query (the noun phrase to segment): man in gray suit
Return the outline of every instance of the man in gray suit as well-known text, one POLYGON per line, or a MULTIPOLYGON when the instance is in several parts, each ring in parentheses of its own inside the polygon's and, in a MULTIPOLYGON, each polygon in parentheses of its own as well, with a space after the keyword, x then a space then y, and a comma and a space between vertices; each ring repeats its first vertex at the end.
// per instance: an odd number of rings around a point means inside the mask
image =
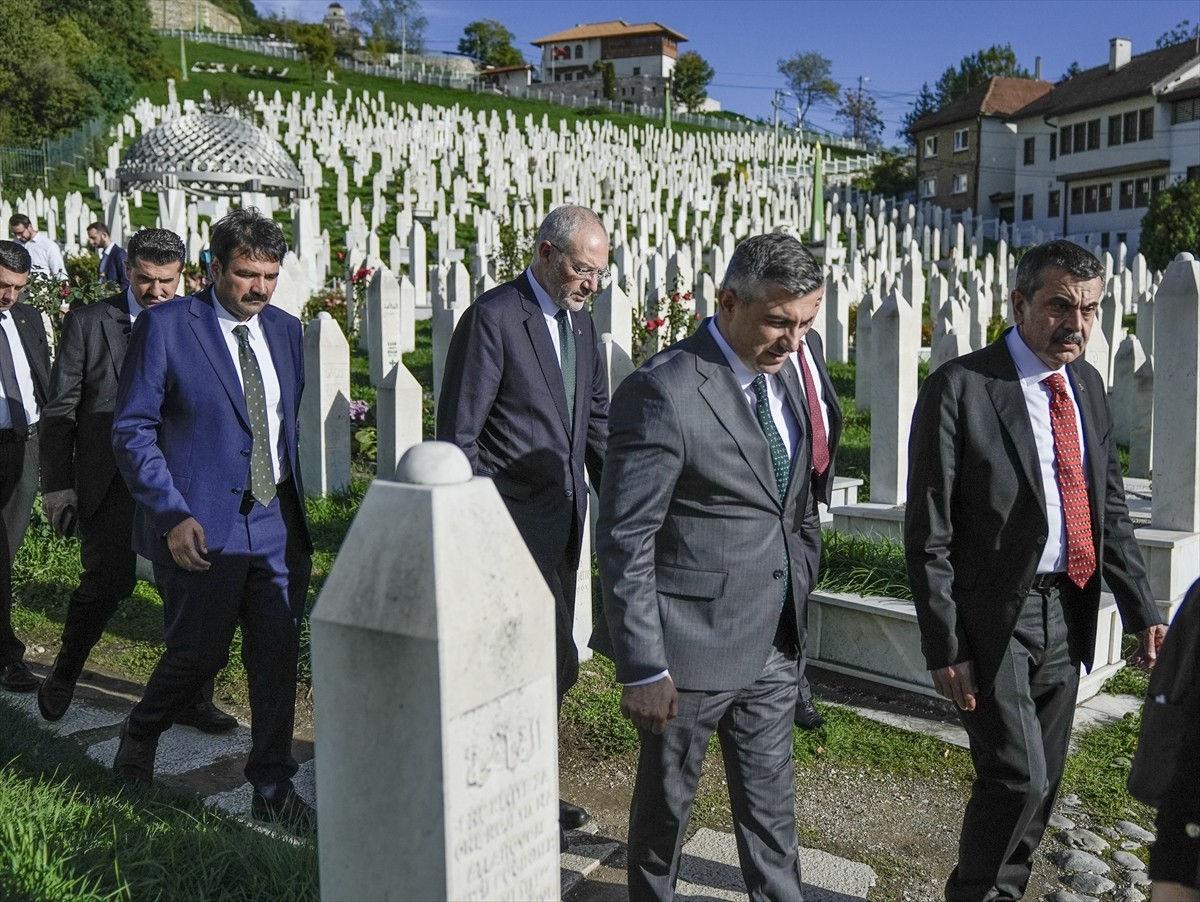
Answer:
POLYGON ((752 237, 737 247, 729 263, 715 317, 625 379, 614 394, 597 536, 606 621, 617 678, 623 684, 622 711, 639 728, 641 751, 631 809, 628 848, 628 887, 632 902, 672 899, 683 840, 708 740, 715 731, 721 741, 741 864, 751 899, 793 902, 802 898, 795 814, 791 728, 797 700, 797 651, 805 632, 805 601, 816 579, 820 550, 820 527, 813 487, 813 437, 803 385, 790 359, 814 321, 823 296, 823 274, 810 253, 792 236, 775 234, 752 237))
POLYGON ((1012 297, 1016 326, 985 348, 943 365, 925 381, 917 403, 910 438, 906 552, 924 653, 936 690, 958 706, 977 775, 964 817, 957 865, 946 883, 947 901, 1020 900, 1030 877, 1032 859, 1053 807, 1067 754, 1081 665, 1092 665, 1102 578, 1115 597, 1125 629, 1140 636, 1135 662, 1152 665, 1166 630, 1152 597, 1128 513, 1104 383, 1098 372, 1081 359, 1103 293, 1103 267, 1089 251, 1068 241, 1053 241, 1027 251, 1020 261, 1012 297))

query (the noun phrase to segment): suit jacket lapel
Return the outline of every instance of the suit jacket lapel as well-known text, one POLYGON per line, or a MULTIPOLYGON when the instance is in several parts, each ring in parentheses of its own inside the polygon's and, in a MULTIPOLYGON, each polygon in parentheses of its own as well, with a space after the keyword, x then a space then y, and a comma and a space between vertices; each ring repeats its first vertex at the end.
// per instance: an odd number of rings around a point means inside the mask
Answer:
POLYGON ((1100 432, 1104 416, 1103 411, 1097 408, 1097 403, 1103 404, 1103 398, 1095 398, 1096 393, 1089 391, 1084 381, 1075 370, 1074 365, 1068 365, 1067 371, 1082 418, 1085 457, 1087 466, 1087 481, 1093 536, 1099 537, 1100 514, 1106 479, 1105 465, 1106 460, 1100 440, 1100 432))
POLYGON ((211 286, 188 300, 193 317, 191 326, 201 348, 219 379, 245 428, 251 429, 246 407, 244 392, 219 324, 213 305, 217 303, 211 286))
POLYGON ((762 430, 742 388, 719 347, 708 331, 706 320, 690 340, 695 343, 697 369, 700 381, 697 389, 734 442, 756 478, 774 502, 779 505, 779 495, 769 448, 762 430))
POLYGON ((268 307, 259 316, 259 322, 271 354, 272 361, 280 387, 285 442, 290 451, 295 431, 293 417, 296 406, 295 390, 297 377, 297 364, 294 360, 294 348, 288 340, 286 326, 267 317, 268 307))
POLYGON ((1041 504, 1042 510, 1045 516, 1046 505, 1039 464, 1036 451, 1037 447, 1023 391, 1011 356, 1001 339, 991 346, 990 363, 994 378, 987 383, 987 389, 997 413, 1001 426, 1009 433, 1026 479, 1041 504))
MULTIPOLYGON (((552 342, 543 312, 526 278, 523 273, 515 282, 527 315, 524 325, 533 351, 546 381, 548 391, 556 406, 565 432, 570 436, 571 422, 568 411, 566 394, 561 367, 552 342)), ((577 395, 579 381, 577 377, 576 382, 577 395)), ((578 362, 578 345, 576 357, 578 362)))
POLYGON ((46 366, 48 340, 43 319, 40 311, 31 306, 20 304, 12 306, 10 313, 17 329, 30 370, 34 386, 36 402, 39 408, 47 403, 49 379, 49 372, 46 366))
POLYGON ((124 308, 125 295, 121 294, 106 299, 105 317, 101 322, 102 332, 115 372, 119 374, 128 345, 131 322, 128 310, 124 308))

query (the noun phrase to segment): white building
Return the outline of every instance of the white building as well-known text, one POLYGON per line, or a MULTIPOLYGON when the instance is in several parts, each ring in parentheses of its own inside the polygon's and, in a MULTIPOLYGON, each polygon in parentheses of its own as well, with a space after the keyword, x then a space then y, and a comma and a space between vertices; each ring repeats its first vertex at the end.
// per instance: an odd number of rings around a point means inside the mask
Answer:
POLYGON ((542 50, 541 73, 543 83, 582 81, 596 76, 594 66, 600 62, 612 62, 617 78, 644 76, 665 79, 671 75, 678 55, 678 44, 688 40, 685 36, 659 23, 629 24, 622 20, 580 25, 533 41, 542 50))

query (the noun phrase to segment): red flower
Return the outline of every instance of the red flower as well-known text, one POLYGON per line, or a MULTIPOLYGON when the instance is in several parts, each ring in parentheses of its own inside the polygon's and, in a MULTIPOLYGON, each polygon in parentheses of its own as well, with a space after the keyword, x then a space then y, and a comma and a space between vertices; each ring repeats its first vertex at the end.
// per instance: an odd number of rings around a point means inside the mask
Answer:
POLYGON ((356 284, 370 277, 373 271, 371 268, 361 268, 352 275, 351 281, 356 284))
POLYGON ((646 324, 646 328, 648 332, 653 332, 657 328, 658 324, 655 320, 651 319, 647 319, 646 324))
POLYGON ((71 294, 71 289, 68 282, 62 282, 59 289, 60 298, 65 299, 69 298, 71 294))
POLYGON ((697 322, 703 319, 703 317, 701 313, 698 312, 694 314, 694 318, 697 322))
POLYGON ((345 252, 339 251, 336 255, 338 260, 340 261, 345 259, 345 252))
POLYGON ((683 299, 686 301, 691 301, 692 299, 692 294, 689 292, 685 292, 683 295, 683 299))

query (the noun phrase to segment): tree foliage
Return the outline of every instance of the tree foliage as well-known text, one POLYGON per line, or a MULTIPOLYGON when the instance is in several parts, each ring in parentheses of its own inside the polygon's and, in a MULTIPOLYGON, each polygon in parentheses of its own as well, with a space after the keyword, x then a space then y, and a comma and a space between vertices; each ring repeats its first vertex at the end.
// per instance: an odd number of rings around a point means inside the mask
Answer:
POLYGON ((311 78, 315 81, 317 74, 333 68, 336 54, 335 44, 332 35, 324 25, 315 23, 299 23, 293 27, 290 37, 304 54, 309 64, 311 78))
POLYGON ((1078 75, 1083 71, 1078 61, 1073 61, 1057 82, 1060 83, 1065 81, 1078 75))
POLYGON ((166 77, 170 70, 150 29, 149 9, 144 0, 57 0, 53 4, 28 0, 6 0, 0 22, 0 144, 30 145, 70 130, 95 117, 123 112, 132 100, 137 81, 166 77))
POLYGON ((901 129, 898 134, 910 144, 914 141, 913 127, 918 120, 967 94, 971 89, 995 76, 1022 78, 1030 78, 1030 73, 1019 64, 1010 44, 992 46, 963 57, 957 66, 948 67, 939 78, 932 91, 924 83, 911 111, 903 117, 901 129))
POLYGON ((832 64, 829 59, 814 51, 797 54, 789 59, 778 61, 778 70, 785 78, 796 100, 801 123, 805 122, 811 107, 832 104, 837 100, 841 86, 831 78, 832 64))
POLYGON ((853 181, 854 188, 870 191, 885 197, 901 198, 915 191, 916 183, 915 158, 909 153, 894 149, 881 152, 879 163, 871 169, 867 175, 856 177, 853 181))
POLYGON ((1141 223, 1140 251, 1152 269, 1163 269, 1180 253, 1186 251, 1200 259, 1200 184, 1193 180, 1184 180, 1155 195, 1141 223))
POLYGON ((1159 49, 1189 40, 1197 39, 1200 35, 1200 22, 1193 26, 1188 19, 1184 19, 1172 29, 1162 34, 1156 41, 1155 47, 1159 49))
POLYGON ((611 101, 616 100, 616 74, 614 64, 610 61, 603 60, 596 62, 593 66, 594 71, 600 75, 602 87, 602 93, 605 99, 611 101))
POLYGON ((910 111, 903 116, 901 125, 896 134, 910 146, 914 143, 915 137, 913 126, 918 120, 935 111, 938 107, 937 97, 930 88, 928 82, 924 82, 910 111))
POLYGON ((458 41, 458 52, 473 58, 486 67, 500 67, 518 65, 524 65, 526 61, 521 51, 513 46, 514 35, 499 21, 492 19, 484 19, 469 23, 464 29, 464 36, 458 41))
POLYGON ((424 49, 424 31, 428 24, 418 0, 362 0, 360 10, 353 16, 369 36, 393 49, 414 53, 422 53, 424 49))
POLYGON ((703 105, 708 96, 707 88, 716 74, 711 66, 697 51, 687 51, 679 56, 672 74, 672 90, 674 98, 690 112, 697 112, 703 105))
POLYGON ((846 125, 844 134, 862 143, 870 150, 878 149, 882 144, 882 135, 884 126, 875 98, 865 90, 858 88, 844 92, 835 116, 846 125))

